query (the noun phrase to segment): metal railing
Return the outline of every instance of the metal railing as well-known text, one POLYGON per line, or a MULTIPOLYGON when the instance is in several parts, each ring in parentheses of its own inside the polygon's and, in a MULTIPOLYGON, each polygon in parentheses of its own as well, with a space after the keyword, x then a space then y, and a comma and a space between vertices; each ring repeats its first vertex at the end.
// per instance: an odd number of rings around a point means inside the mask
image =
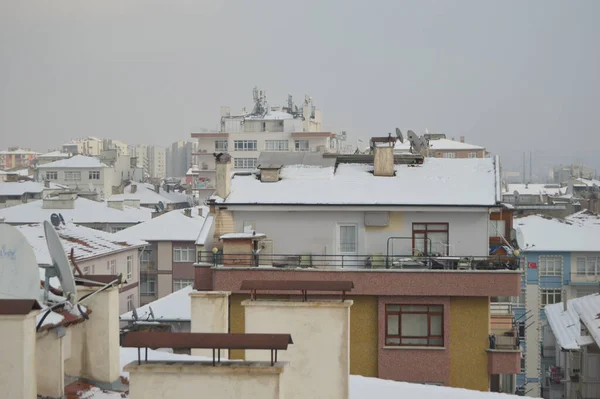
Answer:
POLYGON ((519 258, 502 256, 480 257, 434 256, 390 255, 377 254, 367 255, 340 255, 300 254, 272 254, 230 253, 199 251, 197 255, 197 262, 211 264, 215 266, 242 267, 249 267, 270 266, 278 268, 311 268, 352 269, 433 270, 519 270, 519 258))

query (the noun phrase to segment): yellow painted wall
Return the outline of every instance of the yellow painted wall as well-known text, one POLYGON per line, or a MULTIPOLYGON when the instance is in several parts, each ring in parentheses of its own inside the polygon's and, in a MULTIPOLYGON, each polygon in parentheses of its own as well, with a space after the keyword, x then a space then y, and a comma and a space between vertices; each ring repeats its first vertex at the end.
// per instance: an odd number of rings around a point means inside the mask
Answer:
POLYGON ((390 231, 394 231, 399 232, 403 231, 403 212, 389 212, 389 222, 388 226, 365 226, 365 231, 367 232, 390 231))
POLYGON ((453 297, 450 301, 450 385, 454 387, 485 391, 489 391, 489 377, 487 367, 487 355, 490 314, 489 298, 483 297, 467 297, 463 298, 453 297))
MULTIPOLYGON (((351 374, 373 377, 378 377, 378 345, 377 341, 378 325, 378 306, 377 297, 365 296, 348 296, 347 299, 351 299, 355 302, 351 308, 350 323, 350 370, 351 374)), ((245 333, 245 316, 244 307, 240 304, 244 300, 249 299, 249 295, 239 294, 233 294, 229 297, 230 305, 230 333, 245 333)), ((230 359, 244 359, 244 350, 230 350, 230 359)), ((271 295, 268 299, 275 299, 271 295)))

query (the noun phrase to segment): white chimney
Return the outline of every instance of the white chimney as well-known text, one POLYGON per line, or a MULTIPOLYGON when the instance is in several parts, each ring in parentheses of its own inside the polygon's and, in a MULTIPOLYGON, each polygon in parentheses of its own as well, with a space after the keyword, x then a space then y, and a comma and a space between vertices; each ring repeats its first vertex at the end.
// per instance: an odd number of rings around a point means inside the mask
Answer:
POLYGON ((124 201, 122 200, 108 200, 107 203, 108 207, 111 208, 115 209, 120 210, 122 211, 124 208, 123 209, 124 201))
POLYGON ((225 199, 229 196, 230 192, 231 180, 231 157, 228 153, 223 153, 215 156, 216 170, 216 194, 221 198, 225 199))
POLYGON ((131 199, 126 199, 123 201, 123 205, 126 206, 132 207, 138 209, 140 208, 140 199, 136 199, 130 198, 131 199))
POLYGON ((42 208, 45 209, 75 209, 75 201, 77 198, 77 194, 69 191, 60 192, 57 196, 47 197, 43 199, 42 208))
POLYGON ((388 176, 386 177, 394 176, 394 154, 393 152, 394 148, 392 144, 388 145, 375 145, 374 156, 374 175, 377 176, 388 176))
POLYGON ((130 193, 133 194, 137 192, 137 184, 131 184, 130 189, 130 193))
POLYGON ((461 143, 465 143, 465 136, 460 136, 460 141, 461 143))

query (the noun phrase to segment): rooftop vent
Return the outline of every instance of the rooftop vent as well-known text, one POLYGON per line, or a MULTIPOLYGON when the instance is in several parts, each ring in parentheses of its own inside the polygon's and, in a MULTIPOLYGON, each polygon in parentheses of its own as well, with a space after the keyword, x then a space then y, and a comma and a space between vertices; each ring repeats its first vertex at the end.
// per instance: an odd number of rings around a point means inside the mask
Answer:
POLYGON ((387 137, 373 137, 371 140, 371 144, 374 151, 374 176, 384 176, 389 177, 394 176, 394 149, 396 138, 391 136, 391 134, 387 137))
POLYGON ((106 202, 109 208, 120 210, 122 211, 123 210, 124 202, 123 200, 110 200, 106 202))
POLYGON ((276 182, 280 180, 280 171, 283 165, 271 164, 266 165, 259 165, 260 177, 261 182, 276 182))

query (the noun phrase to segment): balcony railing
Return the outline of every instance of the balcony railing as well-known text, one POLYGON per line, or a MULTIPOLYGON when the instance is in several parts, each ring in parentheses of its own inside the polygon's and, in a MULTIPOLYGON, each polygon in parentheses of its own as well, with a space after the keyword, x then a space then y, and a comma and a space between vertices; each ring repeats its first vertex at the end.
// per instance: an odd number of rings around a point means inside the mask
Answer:
POLYGON ((140 269, 142 272, 147 271, 152 271, 157 270, 156 263, 152 261, 145 261, 147 262, 142 261, 141 263, 140 261, 140 269))
POLYGON ((368 255, 332 255, 306 254, 268 254, 230 253, 198 251, 198 263, 208 263, 216 266, 249 267, 270 266, 280 268, 315 268, 356 269, 433 270, 519 270, 519 259, 515 257, 498 256, 492 257, 481 257, 473 256, 469 257, 447 256, 409 256, 395 255, 391 256, 378 254, 368 255))

